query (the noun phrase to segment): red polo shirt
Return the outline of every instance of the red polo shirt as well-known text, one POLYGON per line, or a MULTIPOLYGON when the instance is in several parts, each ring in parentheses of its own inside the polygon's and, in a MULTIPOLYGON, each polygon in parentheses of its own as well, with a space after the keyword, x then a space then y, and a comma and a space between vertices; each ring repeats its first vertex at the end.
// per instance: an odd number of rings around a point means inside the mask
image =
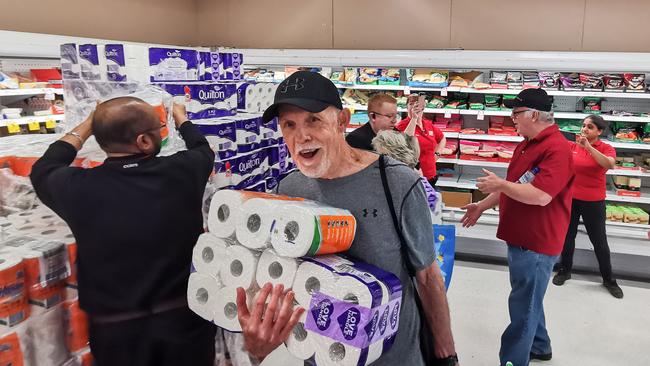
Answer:
MULTIPOLYGON (((431 120, 423 119, 422 122, 423 129, 416 125, 415 134, 419 143, 420 151, 419 162, 423 175, 428 179, 435 177, 437 173, 436 166, 435 152, 439 142, 445 137, 441 130, 433 126, 433 122, 431 120)), ((410 121, 410 117, 408 117, 396 124, 395 128, 400 131, 404 132, 410 121)))
MULTIPOLYGON (((600 166, 590 153, 586 149, 575 143, 570 143, 575 171, 575 178, 573 190, 573 198, 584 201, 603 201, 606 197, 606 175, 607 169, 600 166)), ((616 150, 610 145, 599 140, 591 146, 606 156, 616 158, 616 150)))
POLYGON ((504 194, 500 194, 500 216, 497 237, 510 245, 519 246, 540 253, 548 255, 559 255, 562 250, 570 219, 572 195, 572 187, 574 179, 572 153, 566 139, 555 124, 541 131, 534 139, 522 141, 514 151, 513 157, 509 165, 506 179, 511 182, 516 182, 525 173, 535 167, 540 168, 531 184, 553 197, 551 201, 547 206, 528 205, 515 200, 504 194))

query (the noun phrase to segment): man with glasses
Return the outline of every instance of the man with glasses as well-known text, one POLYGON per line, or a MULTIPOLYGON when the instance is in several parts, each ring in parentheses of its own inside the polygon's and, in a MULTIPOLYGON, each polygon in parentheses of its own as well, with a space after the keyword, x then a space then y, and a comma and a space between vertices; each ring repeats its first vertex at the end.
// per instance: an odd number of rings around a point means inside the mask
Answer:
POLYGON ((187 150, 165 157, 156 157, 161 148, 161 121, 153 107, 139 98, 119 97, 99 104, 89 118, 50 146, 45 153, 33 166, 31 180, 40 199, 66 221, 74 234, 78 247, 78 277, 80 306, 89 314, 89 334, 91 350, 98 365, 131 365, 144 366, 177 365, 213 366, 215 326, 188 310, 186 295, 193 246, 203 230, 202 199, 206 183, 214 165, 214 154, 205 138, 187 118, 184 105, 174 105, 173 116, 176 127, 186 143, 187 150), (80 149, 92 134, 108 157, 101 166, 90 169, 70 167, 80 149))
POLYGON ((346 136, 346 141, 350 146, 364 150, 373 151, 372 141, 379 131, 386 130, 393 130, 398 119, 397 104, 396 99, 387 94, 376 94, 368 101, 368 110, 369 122, 353 131, 346 136))
POLYGON ((546 328, 543 301, 554 264, 562 250, 565 236, 569 224, 572 198, 571 191, 574 178, 572 153, 567 141, 554 123, 551 99, 543 89, 527 89, 520 92, 512 104, 513 110, 511 116, 519 134, 526 138, 516 148, 508 168, 506 180, 485 169, 486 176, 478 178, 477 188, 490 195, 483 200, 463 207, 467 211, 462 219, 463 227, 473 226, 486 209, 499 205, 500 216, 497 237, 508 244, 508 262, 510 275, 511 291, 508 301, 510 318, 510 323, 502 335, 500 354, 501 365, 505 366, 509 361, 516 366, 526 366, 531 359, 550 360, 552 356, 550 339, 546 328))

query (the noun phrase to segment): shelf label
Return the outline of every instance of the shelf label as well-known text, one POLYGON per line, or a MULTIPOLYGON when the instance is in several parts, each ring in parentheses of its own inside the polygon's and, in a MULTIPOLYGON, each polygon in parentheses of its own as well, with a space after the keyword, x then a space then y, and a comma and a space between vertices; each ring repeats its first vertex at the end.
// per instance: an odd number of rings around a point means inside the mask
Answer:
POLYGON ((408 85, 404 87, 404 95, 409 95, 411 94, 410 85, 409 87, 408 85))
POLYGON ((443 88, 440 93, 443 97, 448 95, 448 91, 447 88, 443 88))
POLYGON ((38 122, 29 122, 28 125, 28 130, 31 131, 39 131, 40 129, 40 123, 38 122))
POLYGON ((50 101, 55 100, 55 95, 53 91, 51 90, 49 90, 45 93, 44 98, 45 100, 49 100, 50 101))
POLYGON ((45 127, 48 129, 52 129, 56 127, 56 122, 53 120, 47 120, 45 123, 45 127))
POLYGON ((477 120, 484 120, 484 111, 480 110, 479 110, 477 114, 477 120))
POLYGON ((11 123, 7 125, 8 132, 12 134, 15 133, 20 133, 21 131, 19 124, 15 123, 11 123))
POLYGON ((444 114, 444 118, 451 118, 451 112, 450 110, 446 110, 444 114))

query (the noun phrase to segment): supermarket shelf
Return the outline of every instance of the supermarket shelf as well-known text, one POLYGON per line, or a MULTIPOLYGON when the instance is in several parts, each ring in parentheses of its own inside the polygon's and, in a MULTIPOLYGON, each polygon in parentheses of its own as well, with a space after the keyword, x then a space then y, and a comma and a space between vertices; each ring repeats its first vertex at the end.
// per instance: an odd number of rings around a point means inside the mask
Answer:
POLYGON ((508 163, 496 162, 476 161, 457 159, 441 158, 436 160, 439 163, 448 163, 460 165, 490 167, 507 168, 508 163))
MULTIPOLYGON (((632 122, 645 123, 650 122, 650 117, 618 116, 614 116, 606 114, 601 114, 604 120, 611 121, 619 121, 632 122)), ((555 112, 553 117, 560 119, 582 119, 589 115, 589 114, 574 112, 555 112)))
POLYGON ((56 94, 63 95, 63 89, 53 88, 38 88, 34 89, 4 89, 0 90, 0 96, 9 96, 30 95, 35 95, 52 93, 56 94))
POLYGON ((650 230, 650 225, 646 224, 635 224, 619 222, 606 221, 606 225, 610 227, 628 228, 635 229, 641 229, 650 230))
POLYGON ((642 177, 650 177, 650 173, 637 170, 614 169, 609 169, 606 174, 609 175, 625 176, 642 177))
POLYGON ((650 144, 640 143, 632 143, 618 142, 603 140, 605 142, 611 145, 612 147, 622 149, 626 149, 645 150, 650 150, 650 144))
POLYGON ((641 190, 642 197, 638 197, 618 196, 613 192, 607 190, 606 201, 623 202, 635 203, 646 204, 650 204, 650 190, 643 188, 641 190))
MULTIPOLYGON (((456 92, 480 94, 488 94, 515 95, 519 93, 522 89, 482 89, 451 87, 444 88, 436 87, 431 87, 395 85, 343 85, 337 84, 338 88, 365 90, 393 90, 398 91, 402 90, 439 92, 446 89, 447 92, 456 92)), ((555 96, 593 97, 608 98, 643 99, 650 99, 650 93, 640 92, 641 93, 627 92, 609 92, 587 91, 578 91, 548 90, 545 91, 550 95, 555 96)))
POLYGON ((4 119, 0 120, 0 127, 4 127, 10 124, 27 124, 33 122, 45 122, 49 120, 60 121, 65 119, 65 114, 58 114, 56 115, 36 116, 32 116, 24 117, 17 119, 4 119))

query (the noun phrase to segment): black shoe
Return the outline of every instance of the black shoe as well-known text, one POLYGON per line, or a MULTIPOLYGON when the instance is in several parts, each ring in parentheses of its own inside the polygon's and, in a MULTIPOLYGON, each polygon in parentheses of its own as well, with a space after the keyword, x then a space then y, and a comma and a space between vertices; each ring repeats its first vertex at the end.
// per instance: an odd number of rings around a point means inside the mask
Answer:
POLYGON ((603 285, 609 292, 613 297, 620 299, 624 297, 623 291, 622 290, 615 281, 605 281, 604 280, 603 285))
POLYGON ((552 352, 551 352, 544 354, 538 354, 531 352, 530 355, 530 360, 535 360, 548 361, 552 359, 552 352))
POLYGON ((571 273, 562 269, 554 276, 552 281, 554 285, 561 286, 569 279, 571 278, 571 273))

